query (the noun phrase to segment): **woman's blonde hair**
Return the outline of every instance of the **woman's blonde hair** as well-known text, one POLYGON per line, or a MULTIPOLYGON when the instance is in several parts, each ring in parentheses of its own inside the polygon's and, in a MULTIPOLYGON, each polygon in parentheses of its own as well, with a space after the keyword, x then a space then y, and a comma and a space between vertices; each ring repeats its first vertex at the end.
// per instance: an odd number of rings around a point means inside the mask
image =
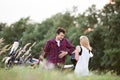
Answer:
POLYGON ((80 44, 85 47, 89 50, 91 51, 92 49, 90 45, 89 40, 87 36, 81 36, 80 39, 80 44))

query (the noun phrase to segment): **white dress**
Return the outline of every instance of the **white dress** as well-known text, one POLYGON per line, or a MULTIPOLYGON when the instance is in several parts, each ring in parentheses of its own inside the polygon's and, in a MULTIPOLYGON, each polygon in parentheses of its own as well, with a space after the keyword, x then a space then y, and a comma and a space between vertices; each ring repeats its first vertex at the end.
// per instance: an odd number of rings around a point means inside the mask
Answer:
POLYGON ((86 75, 89 75, 89 68, 88 70, 89 61, 90 57, 93 57, 93 54, 90 52, 89 54, 89 50, 83 46, 81 46, 82 50, 82 55, 79 56, 79 59, 76 65, 75 70, 74 69, 75 74, 77 74, 81 76, 84 75, 82 76, 86 75))

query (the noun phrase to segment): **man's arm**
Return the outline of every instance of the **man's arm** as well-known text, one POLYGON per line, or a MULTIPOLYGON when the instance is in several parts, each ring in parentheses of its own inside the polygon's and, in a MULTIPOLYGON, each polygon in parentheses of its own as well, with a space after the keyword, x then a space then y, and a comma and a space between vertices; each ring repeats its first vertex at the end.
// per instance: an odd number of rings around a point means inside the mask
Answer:
POLYGON ((66 42, 66 46, 68 50, 69 51, 61 51, 61 54, 59 54, 59 58, 62 58, 68 54, 72 54, 72 53, 75 49, 75 48, 67 39, 66 42))
POLYGON ((39 61, 41 61, 45 58, 47 57, 47 53, 43 52, 39 57, 39 61))
POLYGON ((43 60, 41 59, 46 58, 48 53, 49 53, 50 49, 50 41, 48 41, 44 48, 44 49, 43 53, 39 56, 39 60, 43 60))
POLYGON ((75 47, 67 40, 66 39, 67 46, 66 44, 68 51, 67 49, 68 54, 72 54, 72 53, 75 49, 75 47))

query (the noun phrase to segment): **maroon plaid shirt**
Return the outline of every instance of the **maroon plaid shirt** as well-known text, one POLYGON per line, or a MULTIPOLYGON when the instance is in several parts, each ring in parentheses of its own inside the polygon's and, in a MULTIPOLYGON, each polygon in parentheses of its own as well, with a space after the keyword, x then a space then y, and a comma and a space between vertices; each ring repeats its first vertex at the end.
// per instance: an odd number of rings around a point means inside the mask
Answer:
POLYGON ((66 39, 65 38, 60 41, 60 45, 58 48, 57 41, 56 43, 55 39, 49 40, 45 46, 44 49, 44 53, 45 51, 44 57, 46 54, 48 62, 54 63, 55 64, 60 63, 64 63, 65 61, 65 57, 61 58, 59 58, 60 51, 67 51, 69 55, 70 54, 75 50, 73 49, 75 49, 71 43, 66 39))

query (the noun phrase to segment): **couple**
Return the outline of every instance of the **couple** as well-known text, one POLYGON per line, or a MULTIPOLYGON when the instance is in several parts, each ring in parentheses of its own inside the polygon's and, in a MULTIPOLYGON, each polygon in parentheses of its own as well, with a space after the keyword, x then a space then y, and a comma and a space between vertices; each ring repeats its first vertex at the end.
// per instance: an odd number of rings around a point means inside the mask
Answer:
POLYGON ((77 62, 74 72, 78 74, 82 74, 84 70, 86 75, 87 73, 88 75, 88 63, 89 59, 92 55, 91 51, 90 53, 88 52, 92 50, 91 49, 88 38, 85 36, 81 36, 80 39, 80 44, 82 48, 82 54, 83 55, 79 56, 80 48, 80 46, 77 46, 75 50, 75 48, 65 37, 64 39, 65 34, 65 30, 63 28, 59 28, 56 30, 56 34, 55 38, 48 41, 47 42, 44 48, 44 50, 43 54, 40 55, 39 60, 40 61, 44 59, 42 58, 47 58, 47 64, 50 65, 48 64, 52 64, 56 67, 64 67, 62 66, 66 63, 65 62, 66 55, 71 55, 74 50, 75 52, 75 58, 77 61, 77 62))

